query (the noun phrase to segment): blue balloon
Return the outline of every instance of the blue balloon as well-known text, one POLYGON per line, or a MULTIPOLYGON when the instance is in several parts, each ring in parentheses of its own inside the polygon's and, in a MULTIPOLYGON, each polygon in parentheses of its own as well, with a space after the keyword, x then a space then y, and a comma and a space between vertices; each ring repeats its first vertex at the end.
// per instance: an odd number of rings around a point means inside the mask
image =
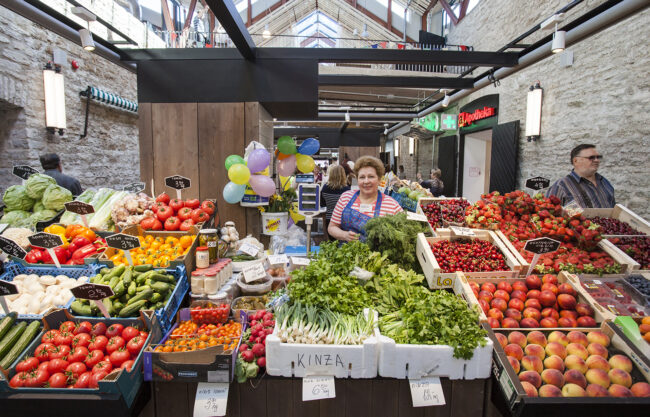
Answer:
POLYGON ((320 144, 318 140, 314 138, 309 138, 304 141, 303 142, 298 149, 298 153, 305 155, 312 155, 316 154, 319 150, 320 148, 320 144))
POLYGON ((245 184, 241 185, 236 184, 232 182, 226 184, 223 190, 223 196, 225 201, 231 204, 235 204, 240 202, 244 195, 245 194, 246 186, 245 184))

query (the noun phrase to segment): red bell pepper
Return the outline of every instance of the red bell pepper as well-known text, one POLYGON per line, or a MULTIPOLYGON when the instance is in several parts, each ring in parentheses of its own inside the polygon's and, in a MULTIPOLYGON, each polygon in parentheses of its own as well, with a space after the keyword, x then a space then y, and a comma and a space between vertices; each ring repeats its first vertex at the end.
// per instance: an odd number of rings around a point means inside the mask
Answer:
MULTIPOLYGON (((67 247, 60 246, 53 249, 56 256, 60 264, 65 264, 68 260, 68 251, 67 247)), ((46 249, 42 253, 42 262, 49 264, 53 264, 54 262, 49 253, 46 249)))
POLYGON ((87 257, 93 255, 97 253, 97 248, 92 244, 90 243, 78 249, 73 253, 71 258, 73 261, 82 260, 87 257))
POLYGON ((41 250, 39 249, 33 248, 33 249, 29 251, 25 257, 26 262, 35 264, 38 263, 43 262, 43 255, 41 250))
POLYGON ((69 248, 71 252, 72 253, 73 253, 78 249, 83 247, 91 243, 86 237, 82 236, 76 236, 70 243, 69 248))

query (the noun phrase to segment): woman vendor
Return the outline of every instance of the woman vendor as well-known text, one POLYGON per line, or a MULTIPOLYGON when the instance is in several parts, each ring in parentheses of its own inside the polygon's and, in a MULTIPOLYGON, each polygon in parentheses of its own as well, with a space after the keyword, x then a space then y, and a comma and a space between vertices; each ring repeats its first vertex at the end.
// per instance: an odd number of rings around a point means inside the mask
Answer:
POLYGON ((362 156, 354 163, 354 172, 358 180, 359 190, 352 190, 344 192, 339 199, 334 209, 328 228, 328 235, 342 241, 365 240, 364 226, 369 219, 379 216, 393 215, 403 211, 397 202, 392 198, 378 191, 379 182, 384 173, 384 167, 379 159, 368 156, 362 156))

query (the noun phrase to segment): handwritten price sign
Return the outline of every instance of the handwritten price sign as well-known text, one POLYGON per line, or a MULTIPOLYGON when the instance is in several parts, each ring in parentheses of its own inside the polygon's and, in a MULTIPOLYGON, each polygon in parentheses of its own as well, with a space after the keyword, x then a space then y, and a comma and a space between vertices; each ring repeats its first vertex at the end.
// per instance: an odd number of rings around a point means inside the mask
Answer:
POLYGON ((426 377, 416 380, 409 380, 409 383, 412 395, 413 407, 419 407, 443 405, 445 404, 445 399, 439 377, 426 377))
POLYGON ((72 294, 77 298, 91 300, 101 300, 110 296, 114 295, 114 293, 110 286, 106 285, 94 284, 83 284, 76 287, 71 288, 72 294))
POLYGON ((194 406, 193 417, 201 417, 224 416, 226 415, 229 388, 229 384, 225 383, 199 383, 197 389, 194 406))
POLYGON ((303 378, 302 401, 308 401, 332 398, 336 397, 335 391, 334 376, 309 376, 303 378))

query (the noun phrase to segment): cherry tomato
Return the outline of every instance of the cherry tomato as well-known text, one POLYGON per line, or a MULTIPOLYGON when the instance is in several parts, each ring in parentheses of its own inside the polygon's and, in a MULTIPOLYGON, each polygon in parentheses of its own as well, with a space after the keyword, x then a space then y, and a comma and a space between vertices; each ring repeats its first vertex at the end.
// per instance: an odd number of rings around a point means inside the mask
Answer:
POLYGON ((121 337, 127 342, 140 334, 139 330, 134 327, 130 326, 128 326, 124 328, 122 332, 121 337))
POLYGON ((115 323, 117 324, 113 324, 107 328, 105 335, 107 337, 110 339, 116 336, 120 336, 124 328, 123 324, 115 323))
POLYGON ((100 371, 96 372, 93 372, 91 376, 89 381, 88 388, 98 388, 98 381, 102 380, 108 373, 104 371, 100 371))
POLYGON ((109 354, 125 346, 125 342, 123 338, 120 336, 114 336, 109 340, 105 350, 109 354))
POLYGON ((62 332, 74 332, 74 331, 76 327, 75 323, 71 321, 66 321, 62 323, 61 323, 59 327, 59 331, 62 332))
POLYGON ((104 351, 108 343, 108 339, 106 336, 102 335, 99 335, 92 337, 88 347, 89 351, 98 350, 104 351))
POLYGON ((74 388, 87 388, 89 387, 89 383, 92 376, 92 372, 88 371, 83 373, 77 378, 77 379, 74 385, 74 388))
POLYGON ((69 364, 70 363, 66 360, 58 358, 59 359, 53 359, 49 361, 49 364, 47 369, 50 374, 61 373, 63 373, 66 369, 69 364))
POLYGON ((134 356, 138 354, 142 349, 144 347, 145 341, 142 337, 138 336, 129 341, 126 346, 127 348, 129 353, 134 356))
POLYGON ((27 372, 37 368, 40 363, 39 359, 38 359, 34 357, 28 357, 23 360, 17 364, 15 368, 17 372, 27 372))
POLYGON ((84 362, 88 368, 93 368, 96 364, 104 359, 104 354, 102 350, 94 350, 89 353, 84 362))
POLYGON ((101 322, 99 322, 92 326, 91 335, 97 336, 98 335, 104 335, 106 331, 107 327, 105 323, 101 322))
POLYGON ((66 387, 67 381, 68 379, 65 374, 61 373, 62 372, 58 372, 51 375, 48 380, 49 387, 54 388, 62 388, 66 387))
POLYGON ((76 327, 73 332, 74 335, 82 334, 84 333, 88 333, 88 334, 92 331, 93 327, 91 323, 87 321, 81 321, 76 327))
POLYGON ((100 372, 104 372, 107 374, 111 371, 113 367, 110 361, 106 358, 103 360, 98 362, 92 369, 93 374, 100 372))
POLYGON ((68 365, 65 370, 67 375, 71 375, 75 378, 77 378, 82 374, 86 372, 87 372, 87 368, 85 364, 82 362, 75 362, 68 365))
POLYGON ((122 364, 124 362, 130 359, 130 355, 129 351, 125 350, 127 349, 123 347, 113 352, 109 355, 109 359, 111 363, 114 368, 119 368, 122 364))
POLYGON ((88 333, 79 333, 73 337, 71 345, 73 348, 80 347, 87 347, 90 343, 92 336, 88 333))

